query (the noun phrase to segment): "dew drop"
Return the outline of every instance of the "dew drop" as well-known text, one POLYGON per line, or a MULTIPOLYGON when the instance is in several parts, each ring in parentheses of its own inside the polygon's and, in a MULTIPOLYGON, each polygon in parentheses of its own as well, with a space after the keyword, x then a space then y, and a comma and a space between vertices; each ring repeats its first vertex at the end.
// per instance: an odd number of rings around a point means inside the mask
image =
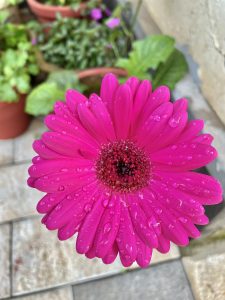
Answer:
POLYGON ((109 201, 110 200, 106 199, 105 200, 104 199, 102 203, 103 207, 107 207, 108 205, 109 201))
POLYGON ((91 205, 90 204, 86 204, 84 208, 85 212, 87 212, 87 213, 91 211, 91 205))
POLYGON ((58 191, 64 191, 65 189, 66 188, 62 185, 58 187, 58 191))
POLYGON ((111 229, 111 224, 110 223, 106 223, 104 226, 103 232, 106 233, 108 233, 111 229))
POLYGON ((173 145, 171 148, 172 150, 176 150, 177 149, 177 145, 173 145))
POLYGON ((192 160, 193 157, 192 156, 188 156, 187 159, 187 160, 191 161, 189 160, 192 160))
POLYGON ((63 168, 62 170, 61 168, 61 172, 68 172, 68 169, 67 168, 63 168))
POLYGON ((169 122, 169 126, 173 128, 176 128, 177 127, 179 123, 179 119, 171 118, 169 122))
POLYGON ((180 217, 179 220, 180 221, 183 223, 187 223, 188 219, 187 221, 187 218, 184 217, 180 217))
POLYGON ((155 211, 159 216, 162 212, 162 209, 161 208, 157 208, 155 211))

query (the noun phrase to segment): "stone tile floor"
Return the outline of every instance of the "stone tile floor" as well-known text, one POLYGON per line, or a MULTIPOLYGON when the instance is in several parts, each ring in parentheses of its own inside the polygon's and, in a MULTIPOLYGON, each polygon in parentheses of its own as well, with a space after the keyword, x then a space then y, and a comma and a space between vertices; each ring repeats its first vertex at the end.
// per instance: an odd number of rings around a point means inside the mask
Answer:
MULTIPOLYGON (((204 229, 201 239, 191 242, 188 248, 179 249, 173 244, 169 254, 165 255, 154 252, 151 267, 141 271, 137 266, 125 270, 117 260, 113 265, 107 266, 95 259, 88 261, 83 257, 75 253, 73 239, 63 242, 58 242, 55 232, 48 232, 40 223, 40 219, 34 208, 42 194, 26 187, 27 168, 34 153, 31 147, 32 141, 39 137, 44 128, 41 119, 35 119, 26 133, 16 139, 7 141, 0 141, 0 299, 12 299, 51 300, 58 299, 66 300, 125 299, 182 300, 225 300, 225 209, 204 229)), ((187 90, 189 98, 193 96, 187 86, 191 87, 197 102, 200 95, 189 76, 180 85, 187 90)), ((215 165, 210 167, 214 175, 218 175, 224 167, 222 160, 218 167, 218 160, 215 165)), ((202 109, 195 109, 195 117, 198 118, 198 110, 202 113, 202 109)), ((220 148, 220 134, 215 141, 220 148)), ((212 114, 207 121, 207 114, 205 123, 210 124, 212 114)), ((179 96, 179 85, 175 93, 179 96)), ((216 129, 212 125, 211 131, 216 129)))

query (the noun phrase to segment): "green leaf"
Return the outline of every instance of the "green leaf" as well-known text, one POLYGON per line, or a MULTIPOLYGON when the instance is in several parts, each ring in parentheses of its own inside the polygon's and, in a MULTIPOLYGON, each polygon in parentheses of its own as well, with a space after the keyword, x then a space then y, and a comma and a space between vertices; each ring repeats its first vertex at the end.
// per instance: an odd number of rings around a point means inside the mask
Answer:
POLYGON ((68 89, 75 89, 81 92, 83 92, 87 87, 79 82, 79 80, 74 71, 68 71, 64 70, 66 71, 57 71, 49 75, 48 80, 49 82, 53 82, 56 83, 59 88, 65 91, 68 89))
POLYGON ((174 39, 168 36, 162 35, 153 35, 139 41, 135 41, 133 44, 133 50, 129 53, 129 57, 126 59, 119 59, 116 66, 126 69, 128 72, 129 76, 137 76, 141 78, 141 79, 146 78, 148 70, 152 69, 156 69, 160 63, 165 62, 174 50, 174 39))
POLYGON ((29 92, 30 88, 30 77, 28 75, 24 74, 20 76, 17 77, 19 78, 16 78, 16 87, 20 93, 25 94, 29 92))
POLYGON ((18 100, 18 96, 14 89, 10 86, 11 85, 7 83, 5 84, 0 85, 0 101, 3 102, 9 102, 7 103, 16 102, 18 100))
POLYGON ((41 115, 45 115, 53 111, 53 106, 55 102, 55 101, 64 99, 64 91, 57 86, 56 83, 52 82, 45 82, 32 90, 32 92, 28 95, 26 103, 25 111, 30 114, 36 116, 41 115))
POLYGON ((184 56, 179 50, 175 49, 169 58, 166 62, 160 65, 155 74, 153 80, 153 84, 154 88, 161 85, 167 85, 172 91, 174 88, 176 83, 187 73, 188 69, 188 67, 184 56))

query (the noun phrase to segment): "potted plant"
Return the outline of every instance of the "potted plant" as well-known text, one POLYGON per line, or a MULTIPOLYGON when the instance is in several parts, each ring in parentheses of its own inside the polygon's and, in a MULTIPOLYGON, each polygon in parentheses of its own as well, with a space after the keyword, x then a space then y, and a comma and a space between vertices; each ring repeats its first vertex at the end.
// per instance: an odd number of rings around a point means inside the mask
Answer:
POLYGON ((29 116, 24 111, 26 96, 31 88, 31 76, 38 74, 38 66, 36 63, 36 57, 31 43, 28 36, 24 25, 17 25, 3 22, 5 23, 0 24, 0 112, 1 110, 0 119, 0 139, 12 138, 22 133, 26 129, 29 124, 29 116))
POLYGON ((101 0, 38 0, 27 0, 29 6, 31 10, 36 16, 41 23, 46 22, 51 22, 55 20, 58 13, 63 17, 74 18, 80 18, 86 16, 84 15, 88 15, 90 10, 97 7, 101 4, 101 0))
MULTIPOLYGON (((166 85, 173 89, 177 81, 181 79, 187 71, 187 64, 183 55, 180 51, 175 48, 175 42, 173 38, 163 35, 155 35, 149 36, 141 40, 134 40, 133 27, 135 20, 128 16, 132 20, 130 24, 123 20, 124 13, 122 7, 118 6, 110 17, 95 21, 63 18, 59 16, 51 25, 50 29, 45 35, 39 27, 39 33, 36 38, 40 52, 38 52, 38 61, 41 69, 49 73, 58 71, 69 70, 73 70, 72 77, 78 78, 77 83, 84 83, 90 92, 90 87, 98 84, 99 78, 107 72, 112 72, 120 76, 120 80, 123 81, 129 76, 136 76, 142 79, 151 79, 154 88, 160 85, 166 85)), ((41 92, 45 85, 43 84, 29 94, 28 102, 36 107, 35 103, 37 98, 37 89, 41 92)), ((52 101, 49 107, 46 103, 44 108, 48 107, 48 111, 32 111, 30 104, 27 107, 27 111, 32 114, 44 114, 50 112, 53 106, 52 101)), ((57 99, 63 99, 63 95, 59 98, 57 93, 51 88, 53 101, 57 99), (53 97, 55 93, 58 97, 53 97)))

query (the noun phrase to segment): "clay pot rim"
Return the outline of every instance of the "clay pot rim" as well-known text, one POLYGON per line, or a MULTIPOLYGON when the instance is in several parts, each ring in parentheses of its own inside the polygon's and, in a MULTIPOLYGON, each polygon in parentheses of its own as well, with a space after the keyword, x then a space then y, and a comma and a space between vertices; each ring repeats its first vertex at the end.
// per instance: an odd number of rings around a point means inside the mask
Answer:
POLYGON ((75 74, 77 75, 80 80, 90 77, 99 76, 103 76, 108 73, 113 73, 121 77, 126 77, 128 76, 128 72, 124 69, 115 67, 98 67, 94 68, 91 68, 83 70, 77 71, 79 70, 75 70, 75 74))
POLYGON ((54 5, 44 4, 38 1, 34 0, 27 0, 28 3, 33 9, 41 11, 61 12, 63 13, 64 12, 73 11, 74 13, 86 8, 87 4, 83 2, 81 3, 80 4, 77 10, 73 10, 70 6, 66 6, 54 5))

